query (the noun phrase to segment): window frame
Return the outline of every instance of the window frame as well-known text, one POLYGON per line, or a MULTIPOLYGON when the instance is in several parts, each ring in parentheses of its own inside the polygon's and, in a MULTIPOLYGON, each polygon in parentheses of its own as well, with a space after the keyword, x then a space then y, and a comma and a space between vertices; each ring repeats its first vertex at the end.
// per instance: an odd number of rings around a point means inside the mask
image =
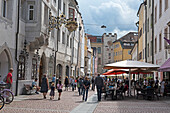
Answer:
POLYGON ((155 7, 155 23, 157 23, 157 4, 155 7))
POLYGON ((75 19, 75 10, 73 8, 69 8, 69 19, 75 20, 73 19, 75 19), (73 18, 71 18, 71 14, 73 14, 73 18), (71 12, 72 9, 73 12, 71 12))
POLYGON ((159 19, 162 15, 162 0, 159 0, 159 19))
POLYGON ((165 11, 168 9, 169 5, 168 0, 165 0, 165 11))
POLYGON ((159 53, 162 49, 162 42, 161 37, 162 39, 162 33, 160 33, 159 36, 159 53))
POLYGON ((34 12, 34 6, 36 5, 32 4, 28 4, 28 19, 27 17, 28 21, 34 21, 35 18, 34 15, 35 17, 34 12), (32 20, 30 20, 30 11, 33 11, 33 16, 32 14, 33 18, 32 20), (33 6, 33 9, 30 9, 30 6, 33 6))
POLYGON ((97 51, 98 49, 98 54, 101 54, 101 47, 98 47, 97 51), (99 52, 99 50, 100 50, 100 51, 99 52))
POLYGON ((34 58, 32 59, 32 70, 31 79, 35 79, 37 76, 37 60, 38 59, 34 58), (35 63, 34 65, 33 61, 35 61, 35 63))
POLYGON ((154 42, 155 46, 155 55, 157 52, 157 37, 155 37, 155 44, 154 42))
POLYGON ((7 3, 7 0, 2 0, 2 9, 1 10, 2 10, 2 17, 7 18, 7 4, 9 4, 7 3), (5 8, 4 8, 4 3, 5 3, 5 8), (4 13, 4 9, 5 9, 5 13, 4 13), (4 15, 5 14, 5 15, 4 15))

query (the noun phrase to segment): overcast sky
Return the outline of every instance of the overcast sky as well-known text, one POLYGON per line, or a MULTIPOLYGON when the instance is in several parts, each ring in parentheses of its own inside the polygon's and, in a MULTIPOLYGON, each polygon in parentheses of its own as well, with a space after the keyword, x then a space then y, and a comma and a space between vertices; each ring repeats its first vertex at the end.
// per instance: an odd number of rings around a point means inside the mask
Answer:
POLYGON ((77 0, 78 2, 80 11, 82 15, 85 27, 85 32, 89 34, 96 35, 101 35, 104 33, 117 33, 118 37, 119 38, 124 35, 130 31, 137 31, 137 26, 136 28, 135 24, 138 20, 137 13, 140 3, 144 0, 77 0), (104 25, 108 28, 104 29, 101 29, 100 27, 101 25, 104 25))

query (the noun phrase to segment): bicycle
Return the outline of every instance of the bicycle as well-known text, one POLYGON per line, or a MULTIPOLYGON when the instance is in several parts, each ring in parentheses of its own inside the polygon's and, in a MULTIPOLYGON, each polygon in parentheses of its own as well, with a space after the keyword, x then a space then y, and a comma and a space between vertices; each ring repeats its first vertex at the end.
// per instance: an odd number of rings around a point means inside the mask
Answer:
POLYGON ((5 104, 4 99, 0 94, 0 111, 4 106, 5 104))
POLYGON ((5 83, 1 84, 0 85, 0 95, 4 98, 4 102, 5 104, 9 104, 13 101, 14 97, 14 95, 10 89, 6 89, 6 85, 8 84, 3 84, 5 83))

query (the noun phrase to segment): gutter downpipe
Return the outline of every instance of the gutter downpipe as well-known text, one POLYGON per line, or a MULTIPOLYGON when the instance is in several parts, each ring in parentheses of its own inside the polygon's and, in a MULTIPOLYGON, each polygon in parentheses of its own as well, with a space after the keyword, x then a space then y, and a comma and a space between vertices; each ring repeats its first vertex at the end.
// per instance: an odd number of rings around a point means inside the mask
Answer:
POLYGON ((146 8, 147 4, 147 0, 144 2, 145 8, 145 62, 147 62, 147 6, 146 8))
POLYGON ((152 0, 152 64, 154 64, 154 0, 152 0))
MULTIPOLYGON (((57 43, 57 50, 55 52, 54 65, 54 74, 56 74, 56 61, 58 49, 58 28, 57 30, 57 35, 56 39, 57 43)), ((59 17, 59 6, 58 7, 58 13, 57 13, 59 17)), ((59 4, 59 0, 58 3, 59 4)), ((58 76, 59 76, 59 75, 58 74, 58 76)))
POLYGON ((20 15, 19 17, 20 13, 19 15, 20 11, 20 0, 18 0, 18 9, 17 14, 18 12, 17 25, 16 38, 16 44, 15 55, 15 59, 17 63, 17 72, 16 85, 16 89, 15 96, 19 95, 18 94, 18 74, 19 62, 17 58, 18 56, 17 55, 18 49, 18 45, 19 31, 19 19, 20 15))
POLYGON ((80 40, 80 35, 81 27, 79 23, 79 35, 78 46, 77 59, 77 63, 75 67, 75 73, 78 65, 79 57, 79 52, 80 40))
MULTIPOLYGON (((74 49, 74 42, 75 32, 74 30, 74 35, 72 39, 74 40, 72 40, 72 44, 73 44, 71 48, 72 48, 72 55, 71 58, 72 56, 71 60, 72 62, 71 63, 71 67, 72 69, 73 61, 74 49)), ((73 75, 74 77, 74 72, 73 75)), ((72 71, 72 70, 71 69, 71 71, 72 71)))

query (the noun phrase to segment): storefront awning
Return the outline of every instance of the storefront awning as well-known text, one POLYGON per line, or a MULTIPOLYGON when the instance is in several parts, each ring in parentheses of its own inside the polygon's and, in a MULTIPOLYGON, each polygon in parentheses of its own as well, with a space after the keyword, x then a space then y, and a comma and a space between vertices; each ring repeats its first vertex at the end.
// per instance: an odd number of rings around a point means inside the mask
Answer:
POLYGON ((161 72, 166 72, 170 71, 170 58, 162 65, 161 66, 158 70, 161 72))

